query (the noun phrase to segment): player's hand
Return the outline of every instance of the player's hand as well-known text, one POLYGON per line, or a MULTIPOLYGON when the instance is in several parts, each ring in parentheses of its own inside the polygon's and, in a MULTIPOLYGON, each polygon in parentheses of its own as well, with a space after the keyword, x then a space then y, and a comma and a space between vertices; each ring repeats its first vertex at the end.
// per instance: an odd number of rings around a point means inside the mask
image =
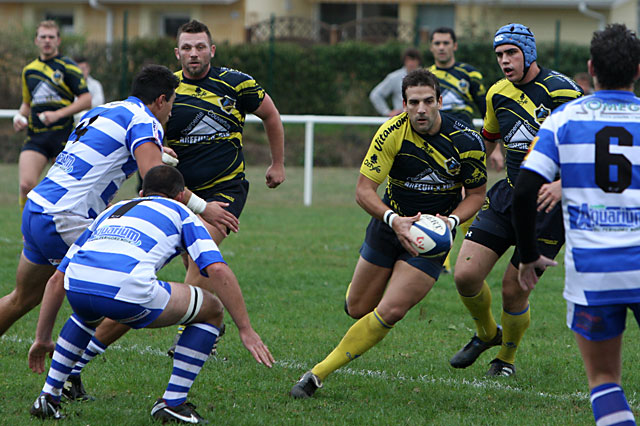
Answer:
POLYGON ((526 291, 533 290, 539 279, 539 274, 545 271, 548 266, 557 266, 557 262, 544 256, 540 256, 536 261, 525 264, 521 263, 519 264, 518 275, 519 283, 521 288, 526 291))
POLYGON ((243 330, 239 330, 239 334, 242 342, 245 347, 251 354, 257 362, 271 368, 275 360, 266 345, 262 341, 259 335, 251 328, 243 330))
POLYGON ((14 131, 18 132, 23 130, 28 127, 28 118, 19 113, 18 113, 14 115, 13 120, 13 125, 14 131))
POLYGON ((488 158, 488 163, 493 169, 497 171, 501 171, 504 167, 504 157, 501 150, 500 146, 496 146, 488 158))
POLYGON ((285 170, 284 165, 277 165, 273 164, 266 170, 266 185, 270 188, 275 188, 285 181, 285 170))
POLYGON ((223 235, 227 235, 227 228, 234 232, 238 232, 239 223, 238 219, 230 212, 223 208, 226 207, 230 204, 217 201, 211 201, 213 202, 208 202, 204 212, 201 213, 201 217, 207 222, 219 230, 223 235))
POLYGON ((174 167, 178 165, 179 161, 177 157, 177 155, 173 149, 169 147, 163 146, 162 158, 162 162, 167 165, 173 166, 174 167))
POLYGON ((29 368, 34 372, 40 374, 45 371, 45 359, 48 353, 51 358, 53 352, 55 348, 55 344, 53 341, 45 342, 41 342, 35 341, 32 345, 29 351, 28 356, 28 360, 29 368))
POLYGON ((410 229, 413 223, 420 219, 422 213, 418 213, 417 215, 411 217, 407 217, 399 216, 394 219, 392 223, 392 228, 396 234, 398 239, 404 248, 413 256, 418 256, 418 252, 415 247, 411 244, 410 229))
POLYGON ((537 211, 544 211, 548 213, 561 201, 562 193, 561 181, 559 180, 553 182, 542 185, 538 193, 537 202, 537 211))
POLYGON ((46 112, 39 113, 38 116, 39 120, 46 126, 50 126, 52 124, 58 121, 60 118, 57 112, 58 111, 44 111, 46 112))

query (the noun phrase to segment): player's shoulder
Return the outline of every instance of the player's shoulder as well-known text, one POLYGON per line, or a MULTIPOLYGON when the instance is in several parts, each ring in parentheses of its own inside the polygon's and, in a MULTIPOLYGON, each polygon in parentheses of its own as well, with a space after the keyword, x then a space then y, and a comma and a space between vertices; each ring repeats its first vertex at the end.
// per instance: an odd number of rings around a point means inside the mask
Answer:
POLYGON ((470 148, 474 147, 478 149, 484 150, 484 143, 481 134, 476 130, 469 127, 464 123, 447 114, 442 114, 441 112, 442 122, 440 132, 442 134, 452 141, 457 145, 463 145, 470 148))
POLYGON ((572 90, 581 94, 583 93, 582 89, 577 85, 577 83, 570 78, 560 72, 545 68, 541 68, 539 81, 551 92, 558 90, 565 90, 567 89, 572 90))
POLYGON ((232 68, 224 67, 212 67, 212 73, 217 75, 221 79, 226 82, 234 85, 249 80, 255 80, 252 76, 244 72, 232 68))
POLYGON ((464 71, 465 73, 470 74, 476 73, 480 74, 480 72, 473 66, 467 63, 461 62, 456 62, 455 67, 464 71))
POLYGON ((492 85, 487 92, 487 98, 494 96, 494 95, 503 93, 508 90, 512 89, 515 86, 508 79, 502 78, 492 85))

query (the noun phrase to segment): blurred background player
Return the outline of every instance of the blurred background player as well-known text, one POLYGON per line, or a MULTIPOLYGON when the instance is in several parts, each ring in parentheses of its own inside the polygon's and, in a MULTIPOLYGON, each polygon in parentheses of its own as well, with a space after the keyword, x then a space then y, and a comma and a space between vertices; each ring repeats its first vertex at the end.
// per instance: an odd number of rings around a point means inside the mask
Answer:
POLYGON ((585 95, 593 94, 594 90, 592 86, 592 76, 585 72, 580 72, 582 73, 577 73, 574 77, 575 82, 581 87, 585 95))
MULTIPOLYGON (((88 89, 91 96, 91 109, 105 103, 105 98, 102 84, 90 75, 91 67, 86 57, 82 56, 78 56, 73 58, 84 77, 88 89)), ((81 117, 86 111, 82 111, 79 113, 75 114, 75 121, 78 122, 81 117)))
MULTIPOLYGON (((443 105, 441 111, 452 115, 470 128, 475 129, 473 122, 473 116, 485 117, 486 109, 486 90, 484 86, 482 74, 469 64, 457 62, 455 58, 455 52, 458 48, 456 35, 452 28, 444 27, 438 27, 431 33, 430 50, 433 55, 435 64, 428 68, 439 80, 443 99, 443 105)), ((463 223, 460 228, 464 237, 473 219, 473 217, 463 223)), ((451 267, 449 254, 443 264, 443 272, 450 273, 451 267)))
POLYGON ((439 257, 427 257, 419 254, 411 244, 409 229, 422 213, 442 216, 453 232, 456 226, 474 215, 484 200, 486 184, 486 156, 481 137, 476 131, 458 125, 450 116, 440 113, 442 102, 438 80, 433 74, 422 68, 407 74, 402 83, 405 112, 389 120, 381 126, 373 139, 361 167, 356 189, 356 201, 371 217, 352 280, 347 290, 345 309, 348 315, 358 320, 347 332, 337 347, 321 362, 305 373, 289 394, 295 398, 311 397, 330 373, 360 356, 383 339, 395 324, 430 291, 440 274, 445 254, 439 257), (377 195, 377 187, 388 178, 388 182, 383 200, 377 195), (466 189, 466 197, 462 200, 462 188, 466 189))
POLYGON ((59 48, 61 42, 59 28, 54 21, 47 20, 39 23, 34 42, 40 53, 38 58, 23 68, 22 76, 22 102, 17 113, 13 118, 14 131, 18 132, 27 128, 27 136, 19 158, 19 202, 23 209, 28 194, 37 184, 48 161, 53 160, 62 151, 74 124, 73 114, 91 108, 91 95, 80 70, 70 58, 60 55, 59 48))
POLYGON ((390 73, 377 85, 372 90, 369 95, 370 101, 378 113, 382 116, 387 116, 392 117, 403 112, 403 104, 402 79, 410 72, 421 66, 422 59, 419 50, 412 48, 407 48, 403 54, 403 67, 390 73), (389 108, 388 100, 390 97, 392 108, 389 108))
POLYGON ((640 204, 639 146, 640 142, 640 99, 633 94, 634 83, 640 75, 640 40, 623 25, 614 24, 594 33, 590 48, 589 72, 594 78, 596 94, 561 107, 548 118, 538 133, 531 152, 526 158, 516 185, 513 202, 514 221, 521 257, 519 276, 521 285, 530 291, 538 280, 536 272, 556 263, 539 253, 530 224, 536 217, 536 193, 543 183, 553 180, 559 171, 562 175, 562 202, 566 235, 564 296, 567 301, 567 325, 574 333, 586 370, 596 425, 635 425, 635 420, 621 385, 621 346, 628 308, 634 312, 636 322, 640 321, 640 269, 637 254, 640 243, 640 230, 635 212, 640 204), (610 105, 625 114, 611 113, 610 105), (601 214, 604 210, 612 214, 601 214))
POLYGON ((442 112, 449 113, 469 127, 474 129, 473 120, 474 116, 484 117, 486 110, 486 92, 482 74, 469 64, 457 62, 455 58, 455 52, 458 47, 455 33, 452 28, 442 27, 436 29, 431 33, 430 50, 433 55, 435 64, 428 68, 438 78, 442 92, 443 102, 442 112))
POLYGON ((56 315, 66 295, 74 312, 60 332, 47 379, 41 393, 30 410, 32 415, 42 418, 61 418, 59 408, 63 384, 75 363, 80 358, 95 332, 95 327, 106 317, 123 323, 132 328, 158 328, 178 324, 186 325, 176 348, 173 368, 165 394, 154 403, 151 416, 163 422, 206 423, 191 404, 186 402, 188 392, 207 358, 219 333, 226 307, 238 326, 243 343, 259 363, 271 367, 274 360, 267 348, 252 328, 237 280, 200 220, 181 203, 185 197, 183 177, 175 168, 161 165, 149 170, 144 179, 141 198, 121 202, 109 208, 98 217, 69 250, 54 277, 47 285, 35 340, 29 353, 29 365, 37 373, 44 371, 45 357, 54 347, 51 337, 56 315), (158 281, 156 273, 181 251, 187 251, 195 259, 218 296, 187 284, 158 281))
MULTIPOLYGON (((492 346, 501 346, 499 353, 491 363, 487 376, 509 376, 515 373, 515 356, 521 340, 530 323, 529 291, 520 288, 517 278, 520 253, 516 248, 504 273, 502 281, 502 329, 498 326, 491 312, 491 294, 489 286, 485 280, 500 257, 516 242, 511 217, 511 196, 521 163, 541 124, 555 108, 582 95, 581 89, 572 81, 560 73, 538 66, 535 38, 531 30, 523 25, 514 23, 502 27, 496 32, 493 43, 498 63, 505 77, 490 88, 487 94, 487 110, 482 131, 489 153, 493 152, 501 138, 506 148, 507 177, 493 185, 488 192, 485 204, 472 224, 462 244, 455 267, 454 280, 462 301, 474 320, 477 330, 471 341, 451 358, 450 363, 454 368, 465 368, 473 364, 480 354, 492 346)), ((544 210, 538 217, 536 225, 539 249, 545 255, 553 259, 564 243, 559 190, 561 184, 557 181, 542 187, 538 196, 539 209, 544 210)))

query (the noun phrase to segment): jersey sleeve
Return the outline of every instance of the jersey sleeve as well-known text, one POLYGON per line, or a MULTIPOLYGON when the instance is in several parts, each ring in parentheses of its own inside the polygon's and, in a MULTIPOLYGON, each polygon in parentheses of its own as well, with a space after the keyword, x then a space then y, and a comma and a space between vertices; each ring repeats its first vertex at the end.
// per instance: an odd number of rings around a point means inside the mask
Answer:
POLYGON ((490 141, 495 141, 501 138, 499 123, 497 118, 493 107, 492 98, 493 94, 491 90, 487 93, 486 100, 486 110, 482 132, 483 137, 490 141))
POLYGON ((31 104, 31 93, 27 84, 26 77, 26 67, 25 67, 22 72, 21 80, 22 86, 22 96, 23 102, 29 105, 31 104))
POLYGON ((221 262, 226 264, 216 244, 212 239, 210 235, 199 218, 189 211, 187 218, 183 220, 182 227, 182 242, 183 246, 197 265, 202 275, 207 276, 204 270, 208 265, 221 262))
POLYGON ((71 62, 67 62, 65 65, 65 74, 64 79, 65 83, 69 88, 74 95, 77 96, 89 92, 87 84, 81 71, 75 63, 71 62))
POLYGON ((144 143, 151 142, 157 145, 162 150, 162 142, 164 135, 164 130, 158 121, 154 118, 145 113, 136 113, 133 118, 127 130, 126 143, 128 149, 133 154, 138 147, 144 143))
POLYGON ((463 187, 471 189, 476 188, 486 184, 487 180, 486 157, 486 152, 484 144, 480 135, 472 129, 467 132, 473 137, 466 138, 467 141, 460 152, 461 170, 461 176, 463 180, 463 187))
POLYGON ((238 102, 237 109, 243 113, 251 113, 258 109, 265 97, 266 92, 252 77, 246 74, 240 73, 244 78, 235 88, 238 98, 238 102))
POLYGON ((408 115, 404 113, 389 120, 382 125, 375 134, 365 157, 360 168, 360 173, 380 185, 387 177, 393 165, 396 155, 399 151, 403 140, 404 130, 405 126, 408 126, 408 115))

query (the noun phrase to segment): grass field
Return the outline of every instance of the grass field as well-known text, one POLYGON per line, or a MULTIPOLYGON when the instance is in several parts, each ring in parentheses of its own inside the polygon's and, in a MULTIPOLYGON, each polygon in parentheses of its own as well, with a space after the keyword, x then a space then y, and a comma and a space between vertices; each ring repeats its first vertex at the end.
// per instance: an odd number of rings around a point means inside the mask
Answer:
MULTIPOLYGON (((548 272, 531 296, 532 323, 521 345, 516 364, 517 377, 490 379, 483 377, 497 349, 483 355, 477 363, 464 370, 453 370, 447 360, 473 335, 472 322, 458 298, 451 275, 443 275, 429 295, 408 314, 381 343, 360 358, 329 377, 313 399, 301 401, 291 400, 286 394, 300 376, 333 349, 353 321, 343 313, 344 292, 351 277, 368 218, 353 199, 357 169, 315 169, 313 207, 302 205, 302 169, 289 168, 287 182, 276 190, 265 189, 262 166, 250 167, 251 193, 241 220, 241 232, 228 238, 222 246, 223 255, 239 278, 254 327, 269 346, 277 361, 271 370, 256 364, 241 344, 231 319, 227 317, 227 333, 220 343, 218 357, 208 361, 190 392, 190 399, 212 424, 245 425, 349 424, 414 425, 581 425, 593 423, 584 370, 571 333, 565 326, 565 304, 562 298, 563 269, 559 267, 548 272)), ((87 389, 97 398, 94 402, 63 405, 67 425, 153 425, 149 412, 154 400, 162 395, 171 370, 171 361, 165 354, 175 329, 132 331, 86 368, 83 377, 87 389)), ((14 425, 35 424, 27 412, 46 378, 30 372, 25 358, 33 337, 38 313, 37 308, 13 326, 0 340, 0 424, 14 425)), ((0 294, 6 294, 13 288, 21 241, 15 165, 0 165, 0 294)), ((639 355, 638 327, 631 323, 625 337, 623 381, 633 410, 638 411, 639 355)), ((493 314, 499 319, 501 265, 489 280, 494 299, 493 314)), ((180 261, 174 261, 159 274, 163 280, 181 281, 184 273, 180 261)), ((70 310, 66 304, 56 323, 56 334, 70 310)), ((123 189, 121 197, 133 195, 132 182, 123 189)))

